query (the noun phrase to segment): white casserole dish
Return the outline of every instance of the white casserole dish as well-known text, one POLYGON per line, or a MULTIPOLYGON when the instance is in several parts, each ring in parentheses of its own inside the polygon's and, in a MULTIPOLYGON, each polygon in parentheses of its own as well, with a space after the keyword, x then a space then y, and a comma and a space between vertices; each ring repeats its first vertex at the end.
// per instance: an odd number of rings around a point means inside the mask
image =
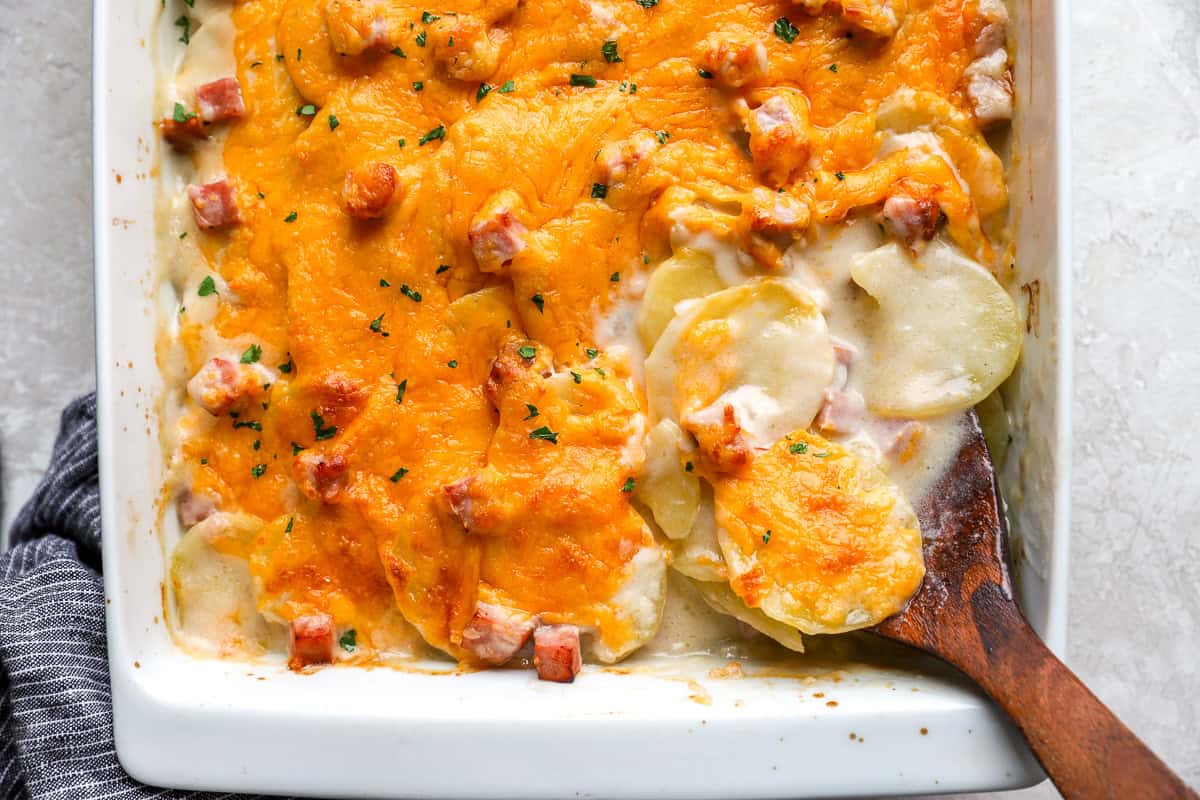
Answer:
MULTIPOLYGON (((477 797, 644 796, 700 798, 895 795, 1013 788, 1033 784, 1042 775, 1014 732, 977 690, 940 670, 918 673, 858 667, 838 676, 709 679, 709 664, 663 667, 659 675, 588 670, 571 686, 540 683, 528 672, 504 671, 456 675, 342 668, 298 676, 282 665, 197 660, 175 648, 163 619, 164 551, 157 527, 163 464, 157 432, 161 380, 155 358, 157 310, 154 216, 157 159, 151 31, 161 0, 97 1, 95 5, 95 227, 100 455, 109 646, 117 750, 124 768, 143 782, 188 789, 343 796, 477 797)), ((1069 262, 1065 0, 1019 0, 1015 9, 1018 109, 1011 187, 1018 233, 1019 279, 1036 310, 1013 390, 1014 439, 1003 478, 1016 538, 1021 599, 1032 622, 1059 653, 1064 649, 1069 487, 1069 262)))

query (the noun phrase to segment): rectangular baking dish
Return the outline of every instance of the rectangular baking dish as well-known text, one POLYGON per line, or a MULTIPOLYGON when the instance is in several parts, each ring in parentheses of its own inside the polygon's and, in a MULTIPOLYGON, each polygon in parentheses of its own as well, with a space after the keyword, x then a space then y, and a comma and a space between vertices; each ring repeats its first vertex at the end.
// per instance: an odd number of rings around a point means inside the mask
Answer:
MULTIPOLYGON (((163 618, 165 556, 156 513, 164 469, 157 433, 161 380, 155 358, 157 307, 154 218, 157 161, 151 33, 161 0, 95 2, 95 232, 100 453, 108 637, 117 750, 122 764, 136 779, 158 785, 201 790, 374 797, 558 797, 563 796, 701 798, 896 795, 1017 788, 1041 780, 1040 771, 1011 727, 978 691, 945 670, 855 667, 796 676, 750 677, 730 681, 709 677, 709 664, 669 665, 628 673, 590 668, 572 686, 538 683, 529 672, 504 671, 464 674, 344 668, 297 676, 279 664, 250 664, 197 659, 175 648, 163 618)), ((1019 0, 1016 9, 1018 112, 1011 180, 1022 289, 1030 320, 1024 358, 1010 386, 1014 437, 1003 479, 1014 531, 1021 599, 1033 623, 1060 654, 1064 646, 1067 551, 1070 365, 1065 0, 1019 0)))

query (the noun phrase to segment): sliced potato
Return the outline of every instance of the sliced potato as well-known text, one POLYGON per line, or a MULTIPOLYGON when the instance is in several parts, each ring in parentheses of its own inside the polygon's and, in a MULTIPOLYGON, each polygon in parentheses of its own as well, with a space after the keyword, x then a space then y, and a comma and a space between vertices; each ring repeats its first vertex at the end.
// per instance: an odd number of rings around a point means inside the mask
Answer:
POLYGON ((809 426, 823 402, 823 394, 833 375, 834 355, 826 324, 814 300, 793 282, 766 277, 704 297, 671 322, 646 361, 646 385, 649 405, 653 418, 679 420, 681 427, 697 436, 703 452, 712 453, 708 440, 720 437, 726 416, 731 413, 750 446, 765 448, 791 430, 809 426))
POLYGON ((693 449, 686 436, 676 423, 670 420, 662 420, 648 435, 646 443, 646 459, 642 476, 637 485, 636 492, 638 497, 653 513, 655 521, 667 537, 673 540, 684 538, 692 530, 700 500, 700 480, 695 471, 686 469, 684 460, 689 450, 693 449))
POLYGON ((1006 458, 1010 432, 1010 425, 1003 399, 999 390, 990 394, 975 407, 992 460, 997 470, 1002 468, 1006 458))
POLYGON ((672 556, 671 566, 682 574, 697 581, 718 582, 728 581, 728 571, 719 545, 712 492, 707 484, 703 484, 700 502, 692 529, 685 538, 667 543, 672 556))
POLYGON ((718 276, 711 256, 698 250, 683 249, 656 267, 649 280, 641 304, 637 321, 638 333, 648 352, 653 347, 674 316, 677 304, 682 301, 708 295, 721 290, 725 285, 718 276))
POLYGON ((864 359, 864 391, 870 410, 882 416, 925 418, 969 408, 986 398, 1013 371, 1021 349, 1021 326, 1016 304, 989 271, 947 243, 934 241, 917 262, 895 242, 856 258, 851 269, 853 280, 875 299, 879 307, 867 325, 873 358, 864 359))
POLYGON ((800 429, 754 459, 747 471, 716 479, 713 484, 720 546, 730 573, 729 585, 746 605, 807 634, 832 634, 872 626, 900 611, 920 586, 924 575, 921 534, 916 516, 896 485, 878 468, 844 447, 800 429))
POLYGON ((731 616, 795 652, 804 652, 803 639, 799 631, 766 615, 761 609, 750 608, 732 591, 727 583, 697 581, 693 584, 707 604, 715 611, 731 616))

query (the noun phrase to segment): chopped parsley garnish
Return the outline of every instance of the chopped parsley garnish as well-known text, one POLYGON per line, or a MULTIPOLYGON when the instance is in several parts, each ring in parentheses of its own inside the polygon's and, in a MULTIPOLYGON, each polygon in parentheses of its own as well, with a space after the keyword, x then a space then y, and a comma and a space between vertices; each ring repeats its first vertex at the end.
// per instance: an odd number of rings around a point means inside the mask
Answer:
POLYGON ((173 120, 178 123, 185 123, 196 117, 196 114, 188 111, 181 103, 174 103, 173 120))
POLYGON ((515 89, 515 84, 514 80, 510 79, 503 84, 497 91, 500 93, 512 93, 515 89))
POLYGON ((712 72, 702 67, 697 69, 697 74, 702 78, 707 80, 711 80, 714 76, 712 72))
POLYGON ((806 443, 801 442, 792 444, 788 447, 791 454, 805 454, 809 448, 806 443))
POLYGON ((414 302, 418 303, 422 301, 422 296, 419 291, 415 291, 408 286, 408 284, 402 284, 400 292, 414 302))
POLYGON ((356 629, 348 629, 339 639, 339 646, 348 652, 353 652, 356 648, 356 629))
POLYGON ((423 31, 417 35, 415 39, 416 44, 421 47, 426 47, 426 33, 427 32, 423 31))
POLYGON ((772 531, 768 529, 762 536, 762 540, 764 544, 768 544, 772 535, 772 531))
POLYGON ((199 463, 202 465, 206 465, 208 464, 208 460, 205 456, 205 458, 201 458, 199 463))
POLYGON ((845 175, 842 171, 838 171, 834 174, 838 181, 844 181, 845 177, 845 175))
POLYGON ((820 452, 822 453, 816 453, 815 452, 814 457, 819 458, 825 458, 829 457, 829 453, 825 452, 820 452))
POLYGON ((557 444, 558 438, 558 433, 545 426, 543 426, 536 429, 529 434, 530 439, 542 440, 547 441, 553 444, 557 444))
POLYGON ((418 92, 422 91, 424 87, 424 83, 421 81, 415 81, 411 84, 414 91, 418 92))
POLYGON ((659 0, 635 0, 636 3, 643 8, 649 9, 654 7, 658 4, 659 0))
POLYGON ((799 36, 799 31, 793 23, 786 17, 781 17, 775 21, 773 28, 774 34, 779 38, 787 43, 791 44, 799 36))
POLYGON ((398 141, 398 145, 400 148, 404 148, 406 144, 406 139, 401 137, 398 141))
POLYGON ((298 47, 296 57, 297 62, 302 60, 302 49, 298 47))
POLYGON ((423 11, 421 18, 421 23, 427 25, 440 19, 440 16, 431 13, 427 11, 423 11))
POLYGON ((610 282, 620 282, 620 276, 619 272, 614 272, 610 277, 610 282))
POLYGON ((829 69, 831 72, 836 74, 838 71, 838 66, 835 62, 835 64, 830 64, 829 69))
POLYGON ((572 371, 570 373, 575 384, 582 384, 582 375, 576 372, 572 371))
POLYGON ((378 317, 372 320, 369 326, 370 330, 374 333, 379 333, 386 337, 389 333, 382 331, 382 322, 385 315, 381 313, 378 317))
POLYGON ((257 344, 251 344, 243 353, 240 358, 240 362, 243 364, 248 364, 257 363, 261 356, 262 348, 257 344))
POLYGON ((395 483, 400 481, 409 471, 407 468, 401 467, 390 477, 391 482, 395 483))
POLYGON ((691 461, 687 461, 685 464, 685 472, 690 473, 694 471, 694 463, 691 461))
POLYGON ((478 88, 476 94, 476 101, 479 102, 483 100, 492 90, 492 86, 486 83, 481 83, 478 88))
POLYGON ((539 412, 537 407, 535 405, 526 403, 526 407, 528 411, 528 416, 523 419, 528 420, 539 416, 539 412))
POLYGON ((536 353, 536 349, 534 346, 526 345, 519 346, 518 352, 521 357, 525 359, 531 359, 535 357, 536 353))
POLYGON ((234 429, 245 428, 258 432, 262 432, 262 426, 260 421, 236 421, 232 424, 234 429))
POLYGON ((531 302, 535 305, 540 313, 544 313, 544 298, 539 292, 530 297, 531 302))
POLYGON ((606 62, 611 63, 618 63, 623 61, 618 52, 618 46, 616 40, 608 40, 603 43, 601 50, 603 56, 606 62))
POLYGON ((289 224, 295 222, 298 217, 298 212, 292 211, 284 218, 284 222, 289 224))
POLYGON ((287 525, 285 529, 285 533, 288 533, 292 532, 294 524, 294 517, 290 517, 287 525))
POLYGON ((210 275, 203 279, 198 288, 198 296, 205 297, 218 293, 215 284, 214 278, 210 275))
POLYGON ((190 43, 191 27, 191 20, 185 15, 181 15, 174 23, 174 25, 181 28, 181 34, 178 40, 186 45, 190 43))
POLYGON ((317 109, 314 104, 306 104, 297 108, 296 115, 303 116, 312 117, 316 115, 317 109))
POLYGON ((322 441, 327 440, 335 436, 338 430, 336 426, 326 426, 324 419, 318 412, 314 410, 310 414, 313 424, 316 441, 322 441))
POLYGON ((621 490, 624 493, 631 493, 634 489, 636 484, 635 480, 632 476, 626 478, 621 490))
POLYGON ((608 185, 601 183, 593 183, 591 191, 591 197, 597 199, 602 199, 606 198, 608 190, 608 185))
POLYGON ((268 466, 267 464, 256 464, 251 470, 252 475, 256 479, 260 478, 267 470, 268 466))
POLYGON ((397 389, 395 401, 398 404, 402 404, 407 387, 407 379, 403 379, 397 386, 397 389))
POLYGON ((406 54, 401 47, 398 46, 393 48, 390 53, 401 58, 407 58, 406 54))
POLYGON ((380 279, 379 283, 380 287, 384 288, 388 288, 391 286, 390 282, 385 279, 380 279))
POLYGON ((655 131, 655 134, 654 134, 660 145, 665 145, 668 138, 670 138, 670 133, 664 130, 665 131, 655 131))
POLYGON ((447 362, 447 366, 452 369, 456 369, 458 366, 458 361, 453 359, 447 362))
POLYGON ((606 372, 601 368, 597 367, 593 370, 603 378, 607 378, 606 372))
POLYGON ((436 140, 444 140, 445 136, 445 128, 442 124, 430 130, 419 139, 419 146, 422 146, 429 142, 436 140))
POLYGON ((569 80, 570 85, 574 86, 587 87, 591 88, 597 86, 597 81, 593 76, 575 73, 571 73, 569 80))
POLYGON ((260 450, 261 446, 261 440, 257 439, 253 442, 252 449, 256 451, 260 450))
POLYGON ((340 122, 336 116, 332 114, 328 114, 328 121, 329 127, 331 131, 335 130, 340 124, 340 122))
POLYGON ((289 356, 289 359, 286 363, 279 365, 278 369, 282 373, 286 374, 291 372, 293 368, 293 364, 289 356))
POLYGON ((435 274, 441 274, 450 270, 452 266, 448 264, 440 264, 435 271, 435 274))
POLYGON ((599 353, 598 349, 589 348, 585 351, 589 359, 593 359, 597 357, 599 353))
POLYGON ((307 448, 295 442, 291 442, 292 452, 293 457, 307 448))

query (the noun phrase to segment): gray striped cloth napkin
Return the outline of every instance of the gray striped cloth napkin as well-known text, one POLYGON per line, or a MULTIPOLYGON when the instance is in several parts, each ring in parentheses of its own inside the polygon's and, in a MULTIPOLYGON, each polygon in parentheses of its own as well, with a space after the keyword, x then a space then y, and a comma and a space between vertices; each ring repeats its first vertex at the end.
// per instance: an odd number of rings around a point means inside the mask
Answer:
POLYGON ((235 797, 148 787, 132 780, 119 765, 114 749, 110 684, 107 662, 103 589, 100 573, 100 526, 95 394, 76 400, 65 409, 48 471, 29 503, 20 512, 10 533, 11 549, 0 557, 0 798, 60 798, 76 800, 95 798, 200 798, 235 797))

